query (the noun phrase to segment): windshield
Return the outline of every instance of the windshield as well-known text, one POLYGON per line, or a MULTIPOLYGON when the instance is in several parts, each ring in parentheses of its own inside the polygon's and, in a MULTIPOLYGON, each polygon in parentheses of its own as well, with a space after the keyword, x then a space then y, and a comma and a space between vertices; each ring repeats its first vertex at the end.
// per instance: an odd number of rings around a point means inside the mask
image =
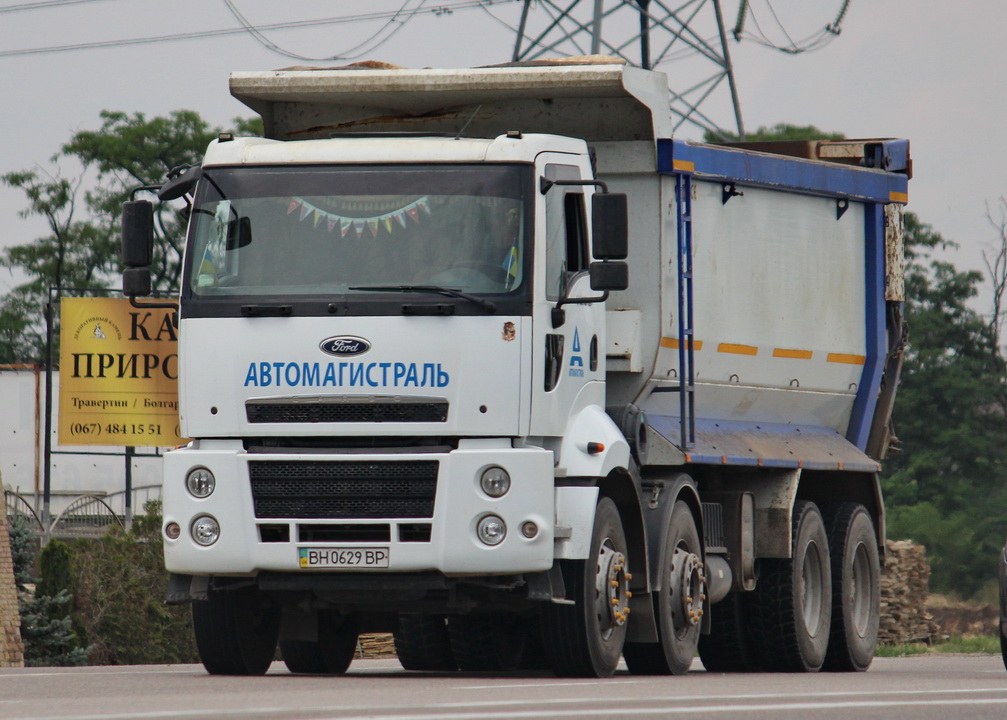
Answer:
POLYGON ((523 165, 300 166, 207 168, 197 191, 186 257, 186 295, 206 299, 256 296, 365 297, 370 301, 387 286, 433 286, 467 293, 509 296, 527 293, 525 262, 530 250, 526 245, 531 170, 523 165))

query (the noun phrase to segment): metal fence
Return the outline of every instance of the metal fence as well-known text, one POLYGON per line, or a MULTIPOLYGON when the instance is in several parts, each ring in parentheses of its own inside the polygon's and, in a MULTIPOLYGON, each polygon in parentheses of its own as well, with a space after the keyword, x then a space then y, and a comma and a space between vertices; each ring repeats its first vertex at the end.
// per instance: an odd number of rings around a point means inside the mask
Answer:
MULTIPOLYGON (((98 538, 115 525, 127 530, 131 518, 126 506, 126 491, 120 491, 101 496, 90 494, 77 496, 52 521, 47 529, 30 502, 17 491, 4 490, 8 518, 20 517, 24 519, 31 530, 45 541, 49 539, 98 538)), ((160 485, 148 485, 133 488, 130 494, 131 503, 130 507, 135 514, 137 508, 143 509, 147 501, 160 499, 160 485)))

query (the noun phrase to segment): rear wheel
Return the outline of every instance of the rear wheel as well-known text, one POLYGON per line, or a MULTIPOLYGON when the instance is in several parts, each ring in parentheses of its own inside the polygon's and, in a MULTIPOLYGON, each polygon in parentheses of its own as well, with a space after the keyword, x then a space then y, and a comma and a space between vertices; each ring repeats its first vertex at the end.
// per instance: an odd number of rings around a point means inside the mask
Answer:
POLYGON ((760 670, 791 672, 812 672, 821 669, 825 659, 831 626, 832 592, 828 542, 823 520, 816 505, 808 501, 799 501, 795 504, 792 522, 792 559, 763 559, 758 584, 752 593, 748 615, 753 649, 759 654, 756 661, 760 670))
POLYGON ((711 608, 711 633, 700 637, 698 648, 699 655, 705 669, 711 672, 749 672, 756 668, 747 636, 747 627, 745 619, 745 595, 741 592, 731 592, 711 608))
POLYGON ((549 604, 544 608, 542 616, 542 632, 550 667, 559 677, 608 677, 614 674, 625 642, 629 592, 628 583, 630 578, 625 534, 617 508, 611 499, 602 497, 596 508, 589 559, 560 561, 568 594, 573 604, 549 604))
POLYGON ((201 661, 209 674, 236 675, 262 675, 268 670, 276 650, 281 615, 280 608, 273 603, 254 586, 247 586, 239 589, 209 588, 207 600, 192 601, 192 612, 194 634, 201 661))
POLYGON ((831 510, 825 520, 829 539, 829 549, 832 562, 832 618, 830 638, 824 669, 832 671, 864 671, 870 666, 877 645, 880 615, 880 569, 877 539, 871 517, 864 506, 856 503, 842 503, 831 510))
POLYGON ((397 627, 393 634, 396 651, 401 665, 405 670, 426 671, 452 671, 458 669, 458 665, 454 658, 446 622, 443 616, 410 613, 399 615, 397 627))
POLYGON ((358 635, 358 623, 353 616, 344 616, 332 610, 319 610, 317 621, 317 641, 293 640, 280 640, 280 649, 284 663, 291 672, 309 674, 340 674, 345 673, 353 659, 356 650, 358 635))
POLYGON ((687 504, 679 499, 675 505, 670 518, 661 561, 661 590, 654 594, 654 610, 658 627, 659 643, 626 643, 624 655, 628 668, 635 674, 685 674, 691 666, 700 639, 700 626, 705 598, 705 581, 703 575, 702 552, 695 520, 687 504))
POLYGON ((448 631, 452 651, 459 669, 466 671, 512 671, 521 667, 528 641, 527 620, 518 615, 494 614, 451 616, 448 621, 448 631))

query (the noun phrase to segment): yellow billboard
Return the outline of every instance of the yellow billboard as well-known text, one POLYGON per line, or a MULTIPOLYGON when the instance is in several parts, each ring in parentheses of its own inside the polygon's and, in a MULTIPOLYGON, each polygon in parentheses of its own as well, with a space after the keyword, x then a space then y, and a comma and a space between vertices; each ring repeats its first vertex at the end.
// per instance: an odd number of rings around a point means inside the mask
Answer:
POLYGON ((159 308, 136 308, 123 298, 61 298, 59 429, 59 445, 156 446, 175 446, 185 442, 179 435, 177 376, 177 333, 172 321, 172 310, 159 308))

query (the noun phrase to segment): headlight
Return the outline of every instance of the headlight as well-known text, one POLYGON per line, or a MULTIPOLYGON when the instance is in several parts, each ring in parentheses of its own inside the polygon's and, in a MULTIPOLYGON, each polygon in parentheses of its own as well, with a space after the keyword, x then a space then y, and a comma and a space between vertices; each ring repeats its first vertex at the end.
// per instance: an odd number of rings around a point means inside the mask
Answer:
POLYGON ((202 467, 198 467, 189 471, 186 477, 186 488, 191 495, 197 498, 206 498, 212 493, 215 487, 215 478, 212 472, 206 468, 202 467))
POLYGON ((506 525, 503 519, 494 515, 488 515, 480 520, 477 527, 477 533, 479 538, 484 544, 492 546, 497 545, 503 541, 507 533, 506 525))
POLYGON ((204 546, 209 546, 215 543, 219 539, 220 533, 220 526, 216 519, 208 515, 201 515, 194 519, 190 528, 190 533, 193 540, 198 544, 204 546))
POLYGON ((484 493, 493 498, 498 498, 503 496, 509 491, 511 483, 510 477, 506 470, 497 466, 493 466, 483 471, 480 478, 480 486, 484 493))

